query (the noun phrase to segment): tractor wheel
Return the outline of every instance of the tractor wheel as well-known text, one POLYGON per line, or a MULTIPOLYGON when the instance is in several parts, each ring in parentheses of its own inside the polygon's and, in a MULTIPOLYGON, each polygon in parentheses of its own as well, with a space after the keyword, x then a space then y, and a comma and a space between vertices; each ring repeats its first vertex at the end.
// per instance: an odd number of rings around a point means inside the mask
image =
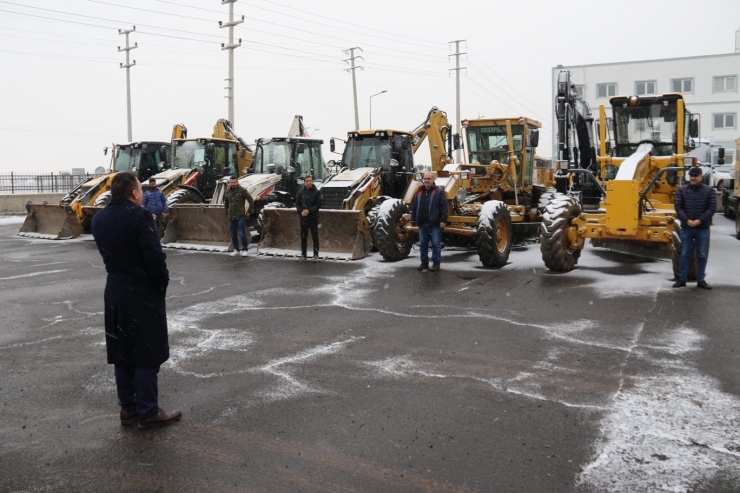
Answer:
POLYGON ((398 261, 407 257, 410 253, 413 242, 410 234, 404 227, 402 215, 410 213, 409 206, 399 199, 390 199, 383 202, 378 211, 376 224, 373 233, 375 245, 381 255, 385 260, 392 261, 398 261))
POLYGON ((476 245, 479 258, 485 267, 499 268, 505 266, 508 260, 512 244, 512 229, 510 213, 505 203, 495 200, 485 202, 479 215, 476 226, 476 245))
POLYGON ((735 217, 736 237, 739 241, 740 239, 740 201, 736 206, 734 213, 735 217))
POLYGON ((94 207, 99 207, 103 208, 107 206, 110 201, 111 197, 111 193, 110 191, 106 191, 99 195, 97 199, 96 199, 94 203, 94 207))
POLYGON ((729 196, 729 191, 723 188, 722 191, 721 201, 723 208, 723 215, 728 218, 732 218, 734 211, 728 206, 729 196))
POLYGON ((373 250, 377 250, 375 235, 375 228, 377 224, 378 220, 378 213, 382 204, 382 202, 377 203, 367 211, 366 216, 373 246, 372 247, 373 250))
POLYGON ((548 192, 541 193, 538 203, 537 209, 541 215, 545 213, 548 205, 555 199, 563 196, 563 194, 556 192, 548 192))
POLYGON ((257 225, 256 229, 261 239, 265 223, 263 210, 268 209, 282 209, 286 208, 286 205, 278 201, 273 201, 275 202, 270 202, 264 205, 264 206, 260 211, 257 221, 257 225))
POLYGON ((543 219, 541 228, 540 247, 543 261, 548 269, 558 272, 567 272, 573 269, 576 265, 581 252, 577 240, 569 238, 568 231, 574 221, 581 213, 581 206, 573 197, 562 196, 554 199, 547 207, 543 219))
POLYGON ((190 190, 186 189, 180 189, 173 192, 167 196, 167 203, 168 207, 172 207, 174 205, 192 203, 196 204, 203 203, 201 196, 194 192, 190 190))

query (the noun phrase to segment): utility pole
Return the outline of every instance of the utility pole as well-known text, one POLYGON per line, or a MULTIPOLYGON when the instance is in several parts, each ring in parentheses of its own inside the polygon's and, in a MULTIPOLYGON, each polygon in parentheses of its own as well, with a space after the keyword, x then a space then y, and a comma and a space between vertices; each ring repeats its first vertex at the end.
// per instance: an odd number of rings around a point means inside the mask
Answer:
POLYGON ((126 68, 127 105, 127 128, 128 142, 132 142, 132 128, 131 105, 130 76, 130 68, 136 65, 135 59, 131 64, 129 58, 129 51, 138 47, 138 42, 132 48, 129 44, 129 34, 135 31, 135 26, 133 26, 131 30, 118 30, 119 34, 125 34, 126 44, 125 48, 118 47, 118 52, 124 51, 126 54, 126 64, 120 63, 120 68, 126 68))
POLYGON ((228 85, 224 88, 228 90, 227 98, 228 100, 228 119, 231 124, 232 128, 235 128, 234 115, 234 49, 241 46, 241 38, 235 45, 233 33, 234 26, 244 22, 244 15, 241 20, 234 21, 233 3, 238 0, 222 0, 220 4, 229 4, 229 21, 225 23, 219 21, 220 28, 229 27, 229 40, 228 45, 221 43, 222 51, 229 50, 229 74, 226 80, 228 85))
POLYGON ((355 130, 359 130, 359 126, 358 105, 357 98, 356 81, 355 70, 359 68, 359 69, 364 70, 363 66, 355 66, 355 58, 363 59, 363 57, 354 55, 354 50, 358 50, 363 51, 360 47, 354 47, 344 51, 344 53, 349 55, 351 57, 342 61, 346 62, 344 63, 350 62, 351 68, 345 70, 351 72, 352 76, 354 103, 355 130))
MULTIPOLYGON (((460 56, 467 53, 460 53, 460 43, 467 40, 456 40, 449 43, 455 43, 455 54, 447 56, 456 56, 456 68, 450 70, 456 71, 456 121, 455 123, 456 131, 459 135, 461 132, 460 98, 460 70, 467 68, 465 67, 460 67, 460 56)), ((461 150, 457 149, 456 152, 456 162, 462 162, 461 150)))

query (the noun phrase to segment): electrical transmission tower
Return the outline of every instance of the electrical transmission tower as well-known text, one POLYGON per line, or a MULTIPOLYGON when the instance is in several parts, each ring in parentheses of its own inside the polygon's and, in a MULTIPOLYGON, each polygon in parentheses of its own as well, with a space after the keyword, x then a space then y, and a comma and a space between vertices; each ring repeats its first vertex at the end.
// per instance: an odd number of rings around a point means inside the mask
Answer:
POLYGON ((355 73, 356 69, 364 70, 363 66, 355 66, 355 59, 363 59, 363 57, 354 55, 354 51, 357 50, 364 51, 358 47, 354 47, 344 51, 344 53, 349 55, 351 57, 342 61, 346 63, 350 63, 351 67, 344 70, 351 72, 352 76, 354 103, 355 130, 359 130, 358 102, 357 101, 356 78, 355 73))
MULTIPOLYGON (((460 71, 467 67, 460 67, 460 56, 467 53, 460 53, 460 43, 467 40, 456 40, 449 43, 455 43, 455 53, 447 56, 455 56, 456 60, 456 65, 454 69, 448 69, 456 72, 456 118, 455 125, 457 134, 461 134, 460 96, 460 71)), ((462 162, 462 152, 459 148, 456 152, 456 162, 462 162)))
POLYGON ((118 52, 126 52, 126 64, 120 63, 120 68, 126 68, 127 107, 127 134, 128 142, 132 142, 132 127, 131 104, 130 75, 130 68, 136 65, 135 59, 131 64, 129 58, 129 51, 138 47, 138 42, 132 48, 129 44, 129 34, 135 31, 135 26, 133 26, 131 30, 118 30, 119 35, 123 34, 125 35, 126 45, 124 48, 118 47, 118 52))
POLYGON ((229 40, 228 44, 221 43, 222 50, 229 50, 229 74, 226 80, 228 85, 224 88, 228 90, 227 98, 228 100, 228 119, 234 129, 235 124, 234 119, 234 49, 241 46, 241 38, 235 45, 233 33, 234 26, 244 22, 244 15, 240 20, 234 21, 233 3, 238 0, 222 0, 221 5, 229 3, 229 21, 225 23, 219 21, 220 28, 229 27, 229 40))

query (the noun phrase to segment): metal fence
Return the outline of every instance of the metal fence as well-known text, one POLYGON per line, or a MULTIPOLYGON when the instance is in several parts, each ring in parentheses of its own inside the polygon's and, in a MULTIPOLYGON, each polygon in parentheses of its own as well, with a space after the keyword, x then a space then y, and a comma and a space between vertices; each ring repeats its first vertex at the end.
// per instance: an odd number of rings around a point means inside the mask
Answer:
POLYGON ((18 194, 41 193, 65 193, 81 183, 91 178, 97 177, 103 175, 90 173, 82 174, 56 173, 43 174, 39 175, 33 174, 23 174, 11 172, 9 173, 0 173, 0 194, 18 194))

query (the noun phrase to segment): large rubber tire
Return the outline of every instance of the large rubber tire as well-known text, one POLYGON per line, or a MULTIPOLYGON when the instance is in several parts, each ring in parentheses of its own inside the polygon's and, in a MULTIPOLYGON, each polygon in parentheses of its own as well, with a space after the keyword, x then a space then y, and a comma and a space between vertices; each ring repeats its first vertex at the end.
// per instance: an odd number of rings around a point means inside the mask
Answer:
POLYGON ((733 217, 734 213, 735 212, 728 207, 729 192, 727 189, 723 189, 722 192, 721 202, 723 207, 723 215, 728 218, 729 218, 733 217))
POLYGON ((110 201, 111 197, 111 193, 110 191, 106 191, 99 195, 97 199, 95 200, 94 205, 96 207, 106 207, 110 201))
POLYGON ((410 213, 409 206, 399 199, 390 199, 383 202, 378 211, 378 217, 373 236, 375 239, 375 245, 381 255, 385 260, 392 261, 399 261, 407 257, 411 250, 413 242, 411 234, 402 227, 402 215, 410 213))
POLYGON ((548 205, 555 199, 564 196, 560 192, 548 191, 541 194, 538 203, 537 209, 540 214, 544 214, 548 205))
MULTIPOLYGON (((672 235, 672 244, 671 257, 674 276, 674 280, 679 280, 681 250, 682 246, 681 235, 681 227, 680 222, 676 221, 674 224, 674 229, 672 235)), ((687 281, 696 281, 698 269, 697 260, 695 249, 692 249, 689 262, 689 268, 687 276, 687 281)))
POLYGON ((256 230, 259 235, 261 239, 262 236, 262 232, 264 228, 264 215, 263 211, 266 209, 281 209, 288 208, 282 202, 274 201, 275 202, 270 202, 264 205, 260 211, 258 216, 256 230))
POLYGON ((476 225, 476 245, 479 258, 485 267, 500 268, 507 264, 513 241, 511 218, 509 211, 505 203, 497 200, 492 200, 483 204, 476 225))
POLYGON ((581 206, 574 198, 567 196, 561 196, 554 199, 546 208, 541 227, 540 246, 543 261, 548 269, 557 272, 567 272, 572 270, 576 265, 581 252, 577 242, 570 242, 567 236, 567 231, 573 220, 581 214, 581 206))
POLYGON ((735 217, 736 237, 739 241, 740 239, 740 202, 736 205, 735 212, 735 217))
POLYGON ((186 189, 180 189, 173 192, 167 196, 167 202, 168 208, 178 204, 195 203, 193 204, 203 203, 201 196, 194 192, 190 190, 186 189))
POLYGON ((370 208, 366 215, 366 217, 368 224, 369 230, 371 234, 371 238, 373 245, 372 250, 377 250, 375 234, 375 228, 377 224, 378 220, 378 213, 382 204, 380 203, 370 208))

